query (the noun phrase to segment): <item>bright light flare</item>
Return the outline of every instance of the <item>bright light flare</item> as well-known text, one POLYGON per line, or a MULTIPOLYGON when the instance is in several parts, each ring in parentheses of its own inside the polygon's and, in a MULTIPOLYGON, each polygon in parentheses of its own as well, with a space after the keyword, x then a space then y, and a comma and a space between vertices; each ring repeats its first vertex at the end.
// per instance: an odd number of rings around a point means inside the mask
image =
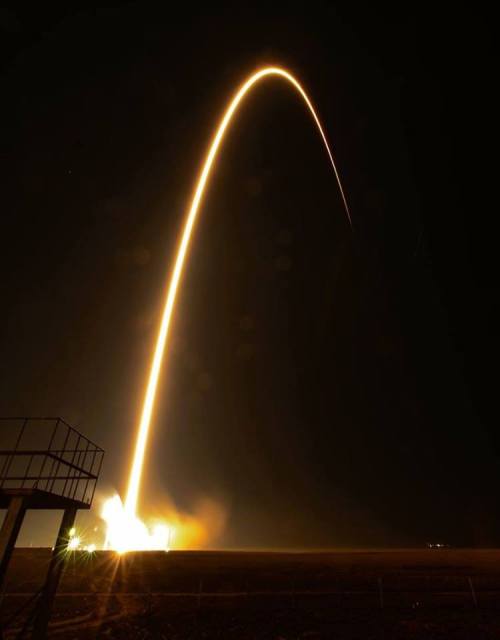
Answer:
POLYGON ((79 536, 74 535, 69 538, 67 546, 67 549, 72 551, 77 550, 80 548, 81 541, 79 536))

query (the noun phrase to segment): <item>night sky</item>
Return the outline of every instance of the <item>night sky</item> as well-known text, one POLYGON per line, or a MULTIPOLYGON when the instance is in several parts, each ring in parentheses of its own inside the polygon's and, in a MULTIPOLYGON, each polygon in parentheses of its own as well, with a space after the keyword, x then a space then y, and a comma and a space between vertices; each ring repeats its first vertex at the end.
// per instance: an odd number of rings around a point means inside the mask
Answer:
MULTIPOLYGON (((183 14, 132 3, 111 9, 49 9, 44 2, 34 12, 25 2, 0 11, 2 75, 2 135, 0 415, 61 415, 106 449, 101 492, 123 491, 166 281, 184 214, 205 149, 227 99, 244 76, 261 64, 281 64, 295 73, 309 91, 329 136, 351 208, 354 230, 349 227, 326 154, 302 102, 284 82, 263 82, 247 101, 225 143, 201 214, 177 307, 157 404, 142 497, 145 514, 167 495, 187 513, 205 498, 223 505, 228 517, 225 531, 213 544, 220 547, 418 546, 431 542, 480 546, 500 544, 498 392, 498 338, 492 315, 498 306, 494 221, 497 204, 493 127, 498 115, 492 102, 495 76, 492 19, 463 10, 357 8, 351 3, 308 3, 300 9, 266 9, 244 4, 183 14)), ((51 544, 46 516, 38 529, 24 532, 23 543, 51 544)))

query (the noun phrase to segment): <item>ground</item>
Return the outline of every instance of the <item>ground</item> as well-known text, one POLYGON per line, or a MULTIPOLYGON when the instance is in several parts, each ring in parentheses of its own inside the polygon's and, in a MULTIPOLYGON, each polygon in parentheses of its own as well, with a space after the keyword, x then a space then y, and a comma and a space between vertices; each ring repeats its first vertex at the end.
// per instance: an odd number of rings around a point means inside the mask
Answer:
MULTIPOLYGON (((70 556, 55 603, 49 636, 60 639, 123 638, 154 638, 170 640, 220 638, 277 640, 334 638, 338 640, 403 639, 480 639, 500 638, 500 550, 425 549, 388 551, 345 551, 313 553, 237 552, 151 552, 128 554, 120 558, 109 552, 98 552, 90 556, 84 552, 75 552, 70 556)), ((15 637, 21 630, 31 603, 12 621, 13 616, 40 588, 50 551, 42 549, 16 550, 7 579, 1 614, 6 638, 15 637)))

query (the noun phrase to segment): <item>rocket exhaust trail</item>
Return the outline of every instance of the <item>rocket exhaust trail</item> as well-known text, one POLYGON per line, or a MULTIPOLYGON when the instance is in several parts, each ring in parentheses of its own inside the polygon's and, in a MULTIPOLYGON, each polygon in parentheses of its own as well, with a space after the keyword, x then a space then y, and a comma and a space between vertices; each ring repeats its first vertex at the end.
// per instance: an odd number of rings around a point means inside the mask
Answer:
POLYGON ((177 293, 193 229, 208 180, 224 136, 240 104, 249 91, 262 79, 273 76, 282 78, 292 85, 304 100, 316 125, 323 142, 335 175, 349 223, 352 227, 350 212, 331 150, 317 114, 305 91, 296 79, 287 71, 278 67, 265 67, 251 74, 233 96, 214 134, 207 153, 194 191, 178 246, 174 265, 167 291, 162 318, 150 370, 137 436, 134 455, 131 468, 125 505, 125 511, 130 515, 135 515, 136 511, 144 459, 161 367, 177 293))

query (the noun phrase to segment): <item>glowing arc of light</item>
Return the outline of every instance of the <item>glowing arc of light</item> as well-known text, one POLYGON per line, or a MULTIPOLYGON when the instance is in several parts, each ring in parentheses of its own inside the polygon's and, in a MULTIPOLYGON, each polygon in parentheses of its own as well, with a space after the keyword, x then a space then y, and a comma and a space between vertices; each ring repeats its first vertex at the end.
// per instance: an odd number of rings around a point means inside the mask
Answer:
POLYGON ((288 81, 298 92, 305 102, 317 126, 331 163, 349 222, 353 226, 348 205, 329 144, 313 105, 299 82, 287 71, 278 67, 265 67, 255 72, 240 86, 226 110, 212 140, 203 165, 185 222, 168 288, 164 309, 149 376, 138 432, 125 503, 125 511, 133 516, 136 510, 145 453, 160 372, 173 310, 180 280, 195 221, 210 173, 225 133, 238 106, 250 89, 263 78, 270 76, 278 76, 288 81))

